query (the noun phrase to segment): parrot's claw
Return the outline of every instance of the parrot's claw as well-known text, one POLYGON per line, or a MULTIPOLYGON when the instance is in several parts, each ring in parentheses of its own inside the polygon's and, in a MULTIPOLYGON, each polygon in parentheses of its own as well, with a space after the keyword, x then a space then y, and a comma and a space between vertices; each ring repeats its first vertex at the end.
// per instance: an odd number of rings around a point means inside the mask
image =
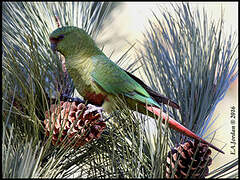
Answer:
POLYGON ((104 110, 103 107, 100 107, 90 104, 87 105, 87 110, 84 112, 83 117, 84 117, 89 113, 96 111, 100 114, 100 117, 102 121, 103 119, 103 115, 102 111, 104 110))

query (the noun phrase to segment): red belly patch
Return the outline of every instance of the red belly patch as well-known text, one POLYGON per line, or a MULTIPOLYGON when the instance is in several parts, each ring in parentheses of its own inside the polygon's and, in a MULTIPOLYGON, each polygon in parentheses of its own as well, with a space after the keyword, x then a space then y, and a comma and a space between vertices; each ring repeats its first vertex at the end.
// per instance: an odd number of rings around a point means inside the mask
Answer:
POLYGON ((84 98, 91 104, 101 106, 103 104, 104 100, 107 100, 108 101, 107 95, 100 94, 102 93, 97 94, 93 92, 86 92, 84 98))

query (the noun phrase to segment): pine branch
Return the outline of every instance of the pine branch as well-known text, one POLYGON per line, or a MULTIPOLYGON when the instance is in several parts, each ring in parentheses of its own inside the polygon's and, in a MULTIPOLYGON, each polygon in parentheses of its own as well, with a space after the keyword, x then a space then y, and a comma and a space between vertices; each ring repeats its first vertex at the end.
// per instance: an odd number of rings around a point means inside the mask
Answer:
MULTIPOLYGON (((65 174, 59 174, 59 171, 50 171, 49 167, 61 167, 60 165, 64 160, 61 158, 66 156, 68 149, 63 150, 52 147, 50 138, 46 138, 44 134, 43 121, 45 117, 45 112, 49 109, 51 104, 58 104, 60 95, 65 93, 72 94, 74 88, 70 78, 66 78, 62 69, 62 65, 56 56, 51 52, 49 44, 49 35, 56 27, 55 18, 57 15, 63 25, 73 25, 81 27, 87 30, 92 36, 96 36, 100 30, 102 25, 103 19, 108 15, 111 4, 107 3, 93 3, 87 2, 65 3, 9 2, 3 2, 3 85, 2 90, 5 92, 3 98, 3 122, 7 123, 5 127, 9 128, 14 127, 13 131, 14 137, 19 141, 14 141, 16 145, 27 142, 33 142, 29 144, 35 149, 35 145, 41 142, 41 149, 43 146, 43 153, 39 155, 41 164, 46 164, 39 175, 39 177, 61 177, 65 174), (51 151, 50 155, 47 151, 51 151)), ((21 177, 30 176, 29 174, 21 174, 21 177)), ((6 172, 10 172, 11 166, 7 168, 6 172)), ((20 165, 19 169, 24 168, 20 165)), ((31 155, 35 157, 36 153, 31 155)))
MULTIPOLYGON (((222 100, 231 83, 235 80, 239 72, 235 72, 238 62, 237 58, 233 58, 238 46, 235 43, 235 37, 231 34, 224 40, 222 36, 223 22, 222 18, 217 24, 212 20, 208 27, 208 18, 206 13, 203 9, 203 17, 200 16, 199 10, 193 12, 188 3, 182 3, 182 5, 173 4, 174 13, 167 11, 161 11, 161 17, 157 13, 153 12, 154 21, 149 19, 149 29, 144 35, 143 47, 137 53, 142 65, 145 74, 151 86, 155 89, 166 94, 166 96, 174 100, 179 104, 181 108, 180 112, 173 111, 172 113, 175 119, 179 120, 183 125, 195 132, 201 136, 205 135, 206 131, 213 125, 215 121, 209 124, 217 104, 222 100)), ((237 164, 232 164, 232 167, 227 167, 214 177, 221 177, 224 173, 224 171, 235 168, 237 164)), ((172 134, 171 138, 175 145, 180 141, 180 137, 172 134)), ((179 165, 177 160, 174 166, 179 165)), ((217 135, 214 137, 217 139, 217 135)))
MULTIPOLYGON (((144 34, 145 38, 142 49, 138 55, 141 60, 143 69, 152 87, 164 93, 169 97, 176 101, 181 106, 180 115, 173 110, 174 118, 180 121, 185 126, 202 136, 209 127, 211 118, 217 104, 221 101, 230 85, 233 80, 237 77, 238 73, 233 73, 237 65, 237 59, 232 59, 237 47, 234 43, 234 38, 231 34, 226 40, 222 40, 223 19, 217 24, 212 21, 209 28, 207 14, 203 10, 203 18, 199 14, 199 10, 192 12, 188 4, 183 3, 182 6, 173 5, 176 14, 165 11, 162 12, 162 19, 153 12, 154 22, 149 20, 150 30, 144 34)), ((173 141, 178 142, 179 138, 173 141)))

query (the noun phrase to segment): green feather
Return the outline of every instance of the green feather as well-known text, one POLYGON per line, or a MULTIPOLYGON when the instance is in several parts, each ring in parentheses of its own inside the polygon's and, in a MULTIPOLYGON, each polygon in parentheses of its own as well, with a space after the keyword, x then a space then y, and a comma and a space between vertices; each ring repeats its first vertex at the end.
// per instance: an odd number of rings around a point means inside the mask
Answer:
POLYGON ((91 75, 94 81, 99 85, 107 92, 115 95, 122 94, 132 99, 145 103, 151 104, 159 107, 159 104, 153 100, 145 89, 138 83, 133 79, 123 70, 113 62, 104 55, 100 55, 92 57, 93 64, 94 62, 94 67, 92 72, 91 75))

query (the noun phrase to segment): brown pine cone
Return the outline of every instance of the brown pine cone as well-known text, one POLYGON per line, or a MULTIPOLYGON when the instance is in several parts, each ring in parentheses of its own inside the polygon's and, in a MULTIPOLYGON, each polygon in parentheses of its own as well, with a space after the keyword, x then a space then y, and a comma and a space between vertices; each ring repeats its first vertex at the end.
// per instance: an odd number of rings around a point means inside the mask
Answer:
POLYGON ((166 177, 169 178, 205 178, 208 174, 209 170, 208 166, 210 166, 212 162, 212 158, 210 157, 211 153, 211 151, 206 144, 200 143, 196 141, 194 142, 190 140, 183 144, 181 144, 177 147, 170 150, 168 154, 167 160, 166 173, 166 177), (172 173, 174 173, 173 177, 172 173))
POLYGON ((87 109, 86 104, 75 102, 67 102, 61 101, 59 106, 54 104, 50 106, 50 110, 45 112, 45 117, 44 124, 47 137, 53 132, 52 139, 52 144, 54 145, 67 144, 72 143, 74 147, 78 147, 90 142, 94 139, 98 139, 101 135, 106 126, 105 122, 100 121, 100 114, 96 112, 90 112, 83 117, 84 113, 87 109), (60 135, 61 131, 63 133, 60 135))

